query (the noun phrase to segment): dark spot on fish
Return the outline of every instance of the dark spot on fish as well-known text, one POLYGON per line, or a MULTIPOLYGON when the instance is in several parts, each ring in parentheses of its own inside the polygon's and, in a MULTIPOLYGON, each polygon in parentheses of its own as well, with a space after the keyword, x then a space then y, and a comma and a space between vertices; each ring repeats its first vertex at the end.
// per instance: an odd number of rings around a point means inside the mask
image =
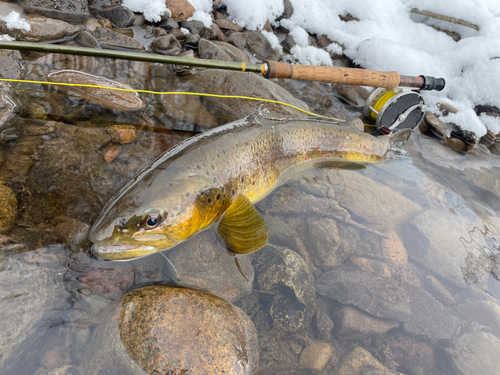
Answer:
POLYGON ((241 183, 244 183, 245 178, 243 177, 241 177, 241 183))
POLYGON ((210 172, 206 171, 206 175, 209 176, 209 173, 210 172))
POLYGON ((197 169, 201 169, 201 166, 200 165, 196 165, 197 169))
POLYGON ((209 199, 207 200, 208 204, 211 204, 212 202, 211 198, 207 198, 209 199))
POLYGON ((245 142, 245 145, 248 145, 248 142, 245 142))
POLYGON ((217 154, 217 158, 220 158, 220 154, 218 152, 217 154))
POLYGON ((186 198, 190 196, 190 193, 189 192, 185 194, 186 198))
POLYGON ((232 193, 233 197, 235 194, 235 190, 233 188, 232 193))
POLYGON ((212 170, 215 170, 215 168, 213 164, 211 166, 212 170))
POLYGON ((169 183, 169 187, 172 187, 173 185, 173 183, 169 183))
POLYGON ((220 198, 221 197, 219 193, 216 197, 217 202, 220 198))

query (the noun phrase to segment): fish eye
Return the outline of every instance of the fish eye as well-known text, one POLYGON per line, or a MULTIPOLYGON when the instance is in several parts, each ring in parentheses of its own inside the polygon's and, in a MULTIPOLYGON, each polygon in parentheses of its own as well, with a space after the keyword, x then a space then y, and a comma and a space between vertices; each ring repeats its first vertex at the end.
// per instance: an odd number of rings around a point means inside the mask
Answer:
POLYGON ((160 224, 161 220, 161 216, 159 212, 148 212, 143 218, 142 222, 142 226, 146 229, 153 229, 155 228, 160 224))

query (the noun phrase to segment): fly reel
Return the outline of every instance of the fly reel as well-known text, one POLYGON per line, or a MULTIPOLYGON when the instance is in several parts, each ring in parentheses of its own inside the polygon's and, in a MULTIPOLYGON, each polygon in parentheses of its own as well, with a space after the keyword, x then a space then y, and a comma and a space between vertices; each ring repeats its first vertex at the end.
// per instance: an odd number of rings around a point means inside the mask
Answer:
POLYGON ((426 109, 424 100, 418 92, 406 89, 398 89, 390 90, 383 88, 377 88, 370 95, 362 112, 366 117, 375 121, 375 130, 371 133, 376 133, 387 134, 397 132, 406 129, 414 129, 422 120, 426 109))

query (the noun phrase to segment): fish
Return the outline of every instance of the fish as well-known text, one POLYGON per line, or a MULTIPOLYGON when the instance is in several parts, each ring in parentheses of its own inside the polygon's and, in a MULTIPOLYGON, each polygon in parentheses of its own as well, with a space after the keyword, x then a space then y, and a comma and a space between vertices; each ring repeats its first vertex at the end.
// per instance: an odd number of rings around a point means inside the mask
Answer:
POLYGON ((103 260, 131 260, 168 249, 206 229, 212 228, 228 251, 235 254, 246 254, 261 249, 269 242, 269 230, 263 217, 254 205, 298 172, 320 164, 342 165, 373 163, 389 157, 395 145, 409 136, 404 130, 393 137, 383 136, 378 137, 329 121, 301 119, 271 120, 253 116, 249 116, 190 138, 168 150, 143 169, 119 190, 114 195, 104 206, 89 233, 89 238, 93 243, 92 252, 103 260))

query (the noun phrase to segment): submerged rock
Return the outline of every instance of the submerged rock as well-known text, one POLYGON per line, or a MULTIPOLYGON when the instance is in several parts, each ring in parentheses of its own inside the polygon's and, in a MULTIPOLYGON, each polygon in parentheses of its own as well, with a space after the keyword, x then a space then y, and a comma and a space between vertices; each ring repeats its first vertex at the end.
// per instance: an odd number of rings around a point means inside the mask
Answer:
POLYGON ((170 276, 180 286, 203 290, 233 303, 245 296, 251 294, 254 277, 254 272, 249 255, 236 256, 228 253, 217 241, 211 231, 204 231, 193 238, 180 244, 165 254, 175 267, 177 274, 173 271, 170 276), (241 274, 236 264, 236 258, 242 270, 241 274), (176 279, 177 275, 180 280, 176 279))
MULTIPOLYGON (((0 78, 19 79, 21 75, 22 68, 20 63, 21 59, 21 55, 19 51, 11 50, 0 50, 0 78)), ((2 97, 5 97, 6 93, 3 93, 5 90, 2 89, 2 97)))
POLYGON ((135 21, 135 16, 133 12, 128 8, 121 5, 111 7, 93 11, 93 13, 110 20, 114 28, 125 28, 129 27, 133 25, 135 21))
POLYGON ((39 329, 43 325, 49 328, 54 322, 51 317, 56 316, 55 321, 60 322, 61 318, 61 312, 70 308, 64 300, 69 296, 62 281, 63 274, 67 269, 68 260, 65 256, 63 247, 54 247, 16 255, 0 264, 0 299, 2 303, 2 318, 0 322, 0 367, 5 373, 10 365, 14 365, 24 358, 44 331, 39 329))
POLYGON ((500 306, 498 303, 491 301, 486 301, 482 300, 480 301, 475 301, 466 303, 458 306, 458 310, 461 317, 468 320, 477 322, 491 329, 491 333, 500 338, 500 306))
POLYGON ((296 253, 290 250, 269 245, 258 254, 257 266, 259 289, 273 294, 273 300, 270 310, 270 314, 274 321, 276 323, 285 330, 291 332, 297 331, 309 324, 315 309, 315 302, 314 279, 312 274, 304 260, 296 253))
POLYGON ((163 373, 180 374, 184 373, 203 374, 255 374, 258 364, 258 347, 256 331, 251 321, 240 309, 217 297, 194 290, 156 285, 136 289, 122 298, 118 306, 114 307, 101 323, 83 361, 84 373, 101 374, 142 374, 163 373))
POLYGON ((357 347, 353 350, 342 359, 338 371, 338 375, 392 375, 396 373, 391 372, 372 356, 367 350, 357 347))
POLYGON ((319 294, 333 299, 345 304, 351 304, 368 313, 373 316, 385 319, 393 319, 401 321, 406 321, 410 319, 411 311, 409 297, 404 289, 399 286, 399 283, 390 278, 382 277, 370 272, 362 271, 357 265, 343 265, 322 275, 317 281, 317 290, 319 294))
POLYGON ((421 263, 443 277, 463 287, 470 285, 485 287, 491 270, 490 251, 486 238, 474 229, 479 226, 478 221, 474 221, 465 216, 454 214, 445 209, 433 208, 423 212, 404 228, 402 235, 403 242, 411 258, 421 263))
MULTIPOLYGON (((140 98, 136 92, 113 90, 99 88, 87 87, 57 86, 57 90, 64 92, 71 92, 76 93, 93 101, 106 108, 124 111, 137 111, 146 109, 146 104, 140 98)), ((47 75, 47 81, 54 82, 92 85, 122 89, 133 89, 130 86, 105 78, 74 70, 62 70, 51 73, 47 75)))
POLYGON ((108 128, 108 133, 110 136, 113 143, 118 144, 126 144, 130 143, 134 141, 136 137, 136 130, 135 126, 129 125, 113 125, 108 128))
POLYGON ((369 315, 349 305, 345 305, 335 309, 333 318, 335 323, 334 330, 335 337, 345 340, 354 340, 381 335, 394 328, 399 327, 399 322, 392 320, 381 319, 369 315))
POLYGON ((155 52, 160 54, 169 55, 178 55, 181 51, 181 45, 174 35, 166 35, 160 37, 156 39, 151 43, 150 48, 155 52))
POLYGON ((13 226, 16 220, 18 214, 17 207, 18 205, 16 197, 12 190, 7 186, 0 184, 0 234, 5 234, 9 232, 13 226))
POLYGON ((13 29, 8 28, 6 22, 0 19, 0 34, 6 34, 18 41, 35 42, 50 42, 73 39, 80 31, 80 28, 72 25, 63 21, 47 18, 32 18, 24 20, 29 26, 29 32, 25 28, 17 29, 13 28, 13 29))
POLYGON ((476 374, 487 375, 497 375, 500 368, 500 357, 498 354, 500 351, 500 339, 491 334, 478 331, 475 331, 470 333, 466 333, 461 336, 454 342, 454 346, 445 350, 449 357, 450 362, 457 374, 470 375, 476 374))
POLYGON ((313 342, 305 348, 301 354, 300 358, 299 363, 301 367, 320 371, 323 370, 326 365, 330 359, 333 353, 333 349, 328 343, 322 342, 313 342))

